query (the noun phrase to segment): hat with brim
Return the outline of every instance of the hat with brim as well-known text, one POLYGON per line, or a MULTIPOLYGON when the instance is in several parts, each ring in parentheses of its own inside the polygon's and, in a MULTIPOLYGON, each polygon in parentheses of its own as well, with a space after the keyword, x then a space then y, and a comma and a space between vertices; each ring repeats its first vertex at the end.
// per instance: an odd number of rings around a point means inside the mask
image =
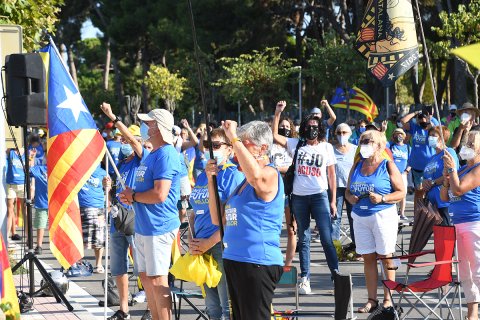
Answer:
POLYGON ((134 136, 138 136, 139 137, 141 136, 140 129, 137 125, 132 125, 128 127, 128 131, 134 136))
POLYGON ((402 134, 403 136, 407 136, 406 135, 405 131, 401 128, 397 128, 393 131, 393 135, 396 134, 402 134))
POLYGON ((321 113, 321 111, 318 107, 314 107, 313 110, 312 108, 310 114, 314 114, 321 113))
POLYGON ((480 115, 480 110, 473 105, 472 103, 467 102, 463 104, 461 108, 459 108, 456 112, 459 116, 465 111, 472 111, 475 113, 475 117, 479 117, 480 115))
POLYGON ((156 121, 158 127, 162 136, 163 140, 168 144, 173 144, 173 138, 172 131, 174 124, 174 119, 172 114, 168 111, 164 109, 155 109, 146 114, 138 114, 138 118, 142 121, 156 121))

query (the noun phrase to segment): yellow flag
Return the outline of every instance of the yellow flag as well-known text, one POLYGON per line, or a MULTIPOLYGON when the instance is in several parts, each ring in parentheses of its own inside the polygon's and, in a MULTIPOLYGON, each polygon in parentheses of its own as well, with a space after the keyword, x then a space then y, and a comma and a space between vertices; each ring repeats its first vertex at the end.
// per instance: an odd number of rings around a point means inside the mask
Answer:
POLYGON ((469 63, 474 66, 478 69, 480 69, 480 43, 476 43, 478 44, 469 45, 457 48, 452 50, 451 52, 469 63))

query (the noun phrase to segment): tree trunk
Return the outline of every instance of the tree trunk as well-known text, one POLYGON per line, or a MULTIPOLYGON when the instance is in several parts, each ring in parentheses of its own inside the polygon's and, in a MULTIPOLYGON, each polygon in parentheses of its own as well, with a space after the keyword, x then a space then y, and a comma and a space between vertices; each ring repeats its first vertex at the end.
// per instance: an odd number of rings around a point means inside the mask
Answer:
POLYGON ((457 105, 461 105, 467 101, 466 79, 465 74, 465 67, 463 62, 458 58, 454 56, 453 74, 453 78, 451 82, 452 88, 453 89, 451 94, 453 102, 457 105))
POLYGON ((412 90, 414 101, 416 105, 421 103, 420 94, 420 87, 418 75, 419 70, 418 65, 418 63, 414 65, 410 71, 410 77, 412 86, 412 90))
POLYGON ((303 37, 302 35, 304 19, 305 13, 303 9, 302 7, 302 9, 296 12, 295 15, 295 53, 298 65, 302 66, 303 64, 303 57, 304 59, 302 47, 303 49, 303 37))
MULTIPOLYGON (((146 44, 148 40, 145 40, 145 44, 141 52, 142 74, 143 79, 147 78, 147 73, 149 70, 150 65, 149 52, 148 45, 146 44)), ((142 95, 143 111, 147 114, 150 110, 149 97, 149 93, 148 88, 144 82, 143 82, 141 87, 142 95)))
POLYGON ((68 56, 70 72, 73 80, 77 87, 78 88, 77 72, 76 69, 74 60, 74 56, 72 46, 69 46, 68 49, 68 56))
POLYGON ((355 30, 353 29, 352 20, 351 22, 349 11, 348 12, 347 0, 341 0, 340 3, 341 13, 344 23, 344 28, 348 34, 354 33, 355 30))
MULTIPOLYGON (((448 81, 453 64, 453 62, 450 58, 447 62, 445 73, 442 78, 441 72, 441 70, 439 74, 437 90, 437 101, 441 104, 443 105, 443 96, 446 91, 448 81)), ((447 105, 448 103, 448 99, 446 99, 447 105)))
POLYGON ((106 90, 107 91, 109 87, 109 76, 111 60, 110 41, 108 38, 106 45, 106 56, 104 72, 104 80, 103 78, 104 90, 106 90))
POLYGON ((365 8, 364 4, 362 0, 354 0, 354 8, 353 13, 354 11, 353 22, 353 26, 355 27, 355 31, 359 30, 360 29, 363 18, 364 12, 364 8, 365 8))
POLYGON ((477 70, 476 72, 473 80, 474 94, 475 107, 478 108, 479 106, 479 102, 478 83, 478 79, 480 75, 480 70, 477 70))

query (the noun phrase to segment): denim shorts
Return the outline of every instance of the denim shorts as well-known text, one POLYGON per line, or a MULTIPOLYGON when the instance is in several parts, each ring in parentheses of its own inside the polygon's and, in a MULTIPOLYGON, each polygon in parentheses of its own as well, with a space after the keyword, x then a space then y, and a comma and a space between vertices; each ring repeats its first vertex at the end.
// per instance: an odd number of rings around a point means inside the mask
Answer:
MULTIPOLYGON (((123 233, 116 231, 111 233, 110 252, 110 270, 112 276, 118 276, 123 275, 128 273, 129 264, 129 260, 130 260, 128 255, 130 246, 132 249, 132 259, 136 248, 135 249, 134 235, 127 236, 123 233)), ((134 267, 134 274, 136 274, 136 271, 134 267)))

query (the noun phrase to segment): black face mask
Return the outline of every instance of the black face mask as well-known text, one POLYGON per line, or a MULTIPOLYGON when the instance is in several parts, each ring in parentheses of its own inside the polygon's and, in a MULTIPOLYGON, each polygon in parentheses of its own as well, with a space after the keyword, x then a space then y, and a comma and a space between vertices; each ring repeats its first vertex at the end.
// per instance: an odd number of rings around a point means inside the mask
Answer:
POLYGON ((307 140, 313 140, 317 139, 317 138, 319 134, 319 127, 317 126, 307 126, 305 132, 305 136, 307 140))
POLYGON ((425 129, 427 128, 430 123, 431 122, 422 122, 420 123, 419 123, 422 128, 425 129))
POLYGON ((291 130, 286 128, 279 128, 278 130, 278 134, 279 134, 285 137, 291 137, 291 130))
POLYGON ((456 116, 456 112, 450 112, 451 117, 455 117, 456 116))

